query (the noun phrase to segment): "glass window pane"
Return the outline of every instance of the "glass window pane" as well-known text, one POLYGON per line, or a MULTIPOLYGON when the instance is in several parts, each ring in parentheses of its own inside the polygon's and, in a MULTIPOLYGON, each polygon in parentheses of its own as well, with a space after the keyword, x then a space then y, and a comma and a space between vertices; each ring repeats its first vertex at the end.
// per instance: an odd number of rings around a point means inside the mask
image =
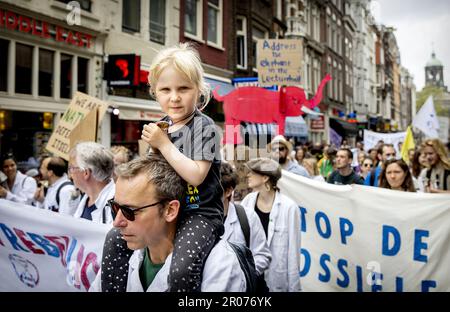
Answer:
POLYGON ((32 86, 32 58, 33 48, 34 47, 18 43, 16 45, 16 59, 15 82, 15 93, 31 94, 32 86))
POLYGON ((197 35, 197 1, 195 0, 186 0, 185 5, 185 31, 193 35, 197 35))
POLYGON ((53 72, 54 52, 49 50, 43 49, 39 49, 39 95, 44 96, 53 96, 53 72))
POLYGON ((60 81, 60 97, 63 98, 71 98, 71 89, 72 73, 71 69, 72 65, 72 56, 70 55, 65 54, 61 54, 61 63, 60 68, 61 66, 60 81))
POLYGON ((245 66, 245 62, 244 58, 245 54, 245 50, 244 37, 242 36, 237 36, 237 64, 244 67, 245 66))
POLYGON ((78 86, 77 90, 84 93, 88 94, 88 74, 89 70, 88 66, 89 64, 89 60, 85 58, 79 57, 78 58, 78 86))
POLYGON ((122 24, 122 28, 125 30, 136 32, 140 32, 140 0, 125 0, 121 3, 123 3, 122 17, 123 19, 122 24))
POLYGON ((7 91, 7 71, 9 54, 9 41, 1 39, 0 40, 0 87, 0 91, 7 91))
POLYGON ((217 23, 218 23, 217 18, 218 13, 216 9, 209 7, 208 10, 208 41, 216 43, 218 43, 218 33, 217 35, 218 30, 217 23))
POLYGON ((165 43, 165 8, 166 4, 165 0, 151 0, 150 5, 150 40, 163 44, 165 43))

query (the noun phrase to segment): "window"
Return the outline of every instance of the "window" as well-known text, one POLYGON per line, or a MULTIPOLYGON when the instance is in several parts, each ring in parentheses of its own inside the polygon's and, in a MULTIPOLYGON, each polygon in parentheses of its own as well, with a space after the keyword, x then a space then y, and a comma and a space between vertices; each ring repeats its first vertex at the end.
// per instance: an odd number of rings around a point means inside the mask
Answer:
POLYGON ((247 21, 245 17, 237 17, 237 36, 236 34, 237 40, 237 68, 244 69, 248 68, 247 67, 247 21))
POLYGON ((53 94, 53 74, 54 70, 53 68, 54 56, 54 52, 49 50, 43 49, 39 49, 39 76, 38 80, 39 90, 38 92, 40 96, 47 96, 51 97, 53 94))
POLYGON ((25 94, 32 94, 32 62, 33 48, 34 47, 18 43, 16 45, 16 57, 15 80, 15 92, 25 94))
MULTIPOLYGON (((91 12, 91 1, 89 0, 77 0, 77 1, 79 4, 81 9, 86 11, 91 12)), ((73 1, 74 0, 58 0, 56 1, 62 2, 66 4, 67 4, 73 1)))
POLYGON ((122 0, 122 30, 130 32, 140 32, 140 0, 122 0))
POLYGON ((261 30, 259 28, 253 27, 252 30, 252 42, 253 62, 254 66, 253 70, 256 71, 257 71, 256 67, 257 61, 257 40, 260 39, 267 38, 268 33, 261 30))
POLYGON ((89 70, 88 66, 89 64, 89 60, 85 58, 79 57, 78 58, 78 85, 77 90, 84 93, 88 93, 88 74, 89 70))
POLYGON ((72 96, 71 92, 72 72, 72 56, 70 55, 65 54, 61 54, 60 65, 61 72, 60 73, 60 97, 63 98, 71 98, 72 96))
POLYGON ((158 43, 165 44, 165 15, 166 9, 165 11, 166 1, 164 0, 151 0, 150 3, 150 40, 158 43))
POLYGON ((197 0, 185 0, 185 34, 189 36, 190 35, 197 38, 202 38, 201 32, 202 28, 202 10, 201 1, 197 0))
POLYGON ((1 39, 0 40, 0 56, 1 54, 0 61, 0 91, 7 91, 7 74, 9 50, 9 41, 1 39))
POLYGON ((207 36, 208 38, 208 42, 215 44, 222 47, 222 25, 223 21, 222 14, 222 0, 208 0, 208 32, 207 36))

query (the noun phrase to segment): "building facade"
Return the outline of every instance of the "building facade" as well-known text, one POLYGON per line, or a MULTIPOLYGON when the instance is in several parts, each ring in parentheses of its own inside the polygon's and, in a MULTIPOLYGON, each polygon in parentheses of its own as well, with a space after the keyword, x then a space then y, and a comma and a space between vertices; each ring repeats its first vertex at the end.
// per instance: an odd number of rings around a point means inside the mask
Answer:
POLYGON ((103 96, 102 73, 106 34, 103 29, 102 4, 98 2, 85 1, 83 7, 75 8, 66 5, 65 1, 0 1, 0 111, 2 115, 0 153, 14 152, 19 161, 44 153, 46 144, 54 126, 58 121, 76 91, 80 91, 99 98, 103 96), (77 18, 83 22, 77 25, 77 18))

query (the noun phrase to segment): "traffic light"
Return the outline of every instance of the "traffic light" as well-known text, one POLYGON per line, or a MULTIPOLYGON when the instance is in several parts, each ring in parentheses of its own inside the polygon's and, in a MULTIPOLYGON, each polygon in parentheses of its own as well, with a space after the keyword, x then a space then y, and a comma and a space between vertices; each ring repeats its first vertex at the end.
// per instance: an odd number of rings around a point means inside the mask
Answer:
POLYGON ((124 54, 122 55, 109 55, 105 75, 109 86, 136 86, 139 84, 140 76, 140 56, 133 54, 124 54))
POLYGON ((46 129, 52 129, 53 127, 53 113, 48 112, 44 112, 43 115, 43 128, 46 129))

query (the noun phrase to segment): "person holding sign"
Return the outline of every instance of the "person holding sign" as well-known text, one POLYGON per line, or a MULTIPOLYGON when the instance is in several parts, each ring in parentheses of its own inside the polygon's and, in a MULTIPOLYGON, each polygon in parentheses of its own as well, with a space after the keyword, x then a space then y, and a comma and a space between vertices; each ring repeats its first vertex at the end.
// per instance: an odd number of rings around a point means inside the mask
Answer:
POLYGON ((295 292, 300 291, 300 278, 299 274, 300 270, 300 213, 297 204, 290 198, 280 193, 277 183, 282 174, 280 165, 276 161, 266 158, 258 158, 247 162, 247 167, 250 171, 248 174, 248 185, 254 192, 247 195, 240 204, 248 209, 254 209, 260 219, 267 238, 268 245, 272 256, 272 260, 265 274, 265 279, 271 292, 295 292))
POLYGON ((156 55, 150 68, 149 80, 150 84, 150 91, 167 115, 162 121, 167 122, 169 126, 167 132, 160 128, 156 122, 145 125, 142 134, 142 139, 151 146, 153 152, 160 152, 167 161, 186 182, 185 197, 182 203, 182 215, 175 242, 175 247, 169 277, 169 292, 191 292, 200 290, 204 261, 213 247, 224 231, 223 220, 223 205, 221 200, 223 192, 220 182, 220 137, 213 120, 200 112, 198 106, 204 107, 211 97, 210 90, 204 79, 204 73, 198 53, 190 44, 183 43, 176 46, 162 50, 156 55), (197 245, 201 248, 191 248, 197 245))
POLYGON ((17 170, 17 164, 15 158, 13 154, 10 153, 5 155, 2 159, 2 167, 3 171, 7 178, 7 188, 0 185, 0 198, 2 198, 15 202, 31 205, 33 201, 35 193, 37 189, 37 185, 36 180, 24 174, 17 170))
POLYGON ((107 224, 112 223, 113 217, 110 208, 107 204, 108 200, 114 197, 115 191, 115 185, 112 177, 114 166, 112 153, 106 147, 94 142, 82 142, 75 145, 70 154, 68 170, 76 187, 85 193, 82 198, 73 217, 87 219, 99 223, 103 223, 107 224))

